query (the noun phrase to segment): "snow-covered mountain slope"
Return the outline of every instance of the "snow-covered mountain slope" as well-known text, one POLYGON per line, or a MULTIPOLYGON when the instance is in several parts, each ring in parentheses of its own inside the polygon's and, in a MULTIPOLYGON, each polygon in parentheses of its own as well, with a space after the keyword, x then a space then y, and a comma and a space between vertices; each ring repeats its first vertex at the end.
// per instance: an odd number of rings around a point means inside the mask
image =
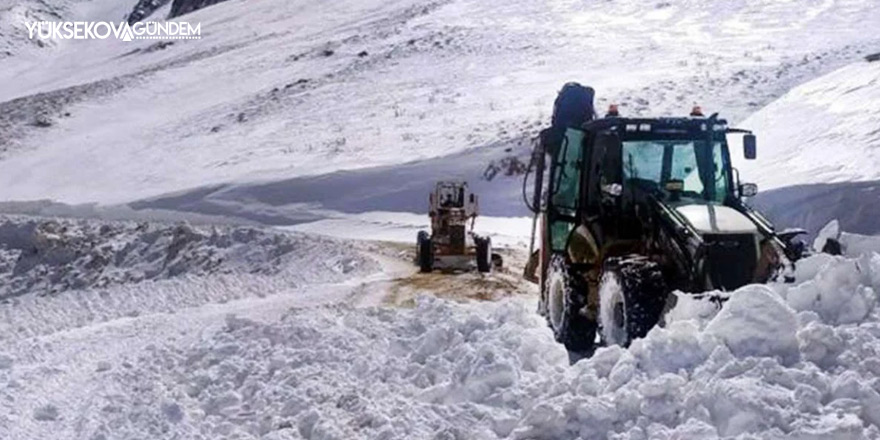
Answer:
POLYGON ((435 158, 392 165, 340 171, 316 176, 304 176, 270 181, 217 185, 182 191, 130 203, 129 207, 138 211, 147 209, 194 213, 243 219, 274 225, 289 225, 331 217, 379 211, 409 213, 419 213, 426 221, 427 195, 433 190, 435 182, 448 179, 457 179, 469 182, 469 188, 480 197, 481 216, 513 217, 530 215, 523 202, 522 173, 530 159, 534 145, 531 139, 520 139, 498 142, 475 149, 435 158))
POLYGON ((753 161, 739 160, 737 164, 741 172, 767 190, 786 186, 811 184, 880 181, 880 62, 857 62, 799 86, 754 114, 740 124, 758 133, 760 142, 758 160, 753 161))
MULTIPOLYGON (((269 0, 257 2, 224 2, 180 18, 202 24, 203 39, 176 42, 161 49, 149 41, 67 41, 47 53, 23 54, 0 66, 0 100, 7 101, 0 116, 4 134, 0 172, 0 199, 117 203, 218 183, 288 178, 370 166, 394 164, 454 153, 532 132, 548 118, 556 89, 565 81, 580 80, 596 86, 604 102, 620 101, 629 114, 683 114, 696 101, 737 121, 800 82, 851 60, 880 40, 873 31, 880 22, 880 12, 870 0, 783 2, 760 0, 719 2, 666 1, 646 8, 643 2, 453 1, 355 1, 323 2, 269 0), (48 115, 51 127, 35 127, 33 122, 48 115)), ((109 0, 95 0, 79 15, 91 19, 117 19, 109 0)))
POLYGON ((832 219, 838 219, 844 230, 869 234, 880 233, 880 180, 880 63, 857 62, 800 86, 743 121, 742 126, 755 130, 759 140, 758 159, 753 161, 743 160, 740 153, 733 156, 744 180, 758 183, 762 192, 754 202, 782 226, 802 227, 814 233, 832 219))
MULTIPOLYGON (((799 266, 798 276, 806 281, 791 285, 749 286, 734 293, 724 309, 684 298, 666 329, 656 329, 629 349, 601 348, 593 357, 569 367, 566 354, 534 311, 534 298, 519 297, 498 302, 461 304, 423 296, 412 309, 356 308, 346 305, 292 309, 280 319, 268 318, 270 299, 186 311, 186 320, 172 315, 145 316, 33 340, 23 339, 4 344, 0 358, 0 429, 13 439, 46 438, 200 438, 341 439, 351 438, 670 439, 870 439, 880 437, 880 319, 876 307, 876 292, 880 287, 880 256, 853 258, 814 256, 799 266)), ((314 286, 314 297, 334 296, 327 286, 314 286)))
MULTIPOLYGON (((23 74, 29 74, 28 70, 22 69, 24 63, 14 67, 13 63, 19 63, 28 59, 53 59, 57 54, 65 49, 66 44, 62 41, 30 39, 26 23, 37 22, 71 21, 98 18, 113 21, 120 21, 130 12, 135 2, 99 0, 17 0, 0 3, 0 60, 4 60, 4 68, 23 74)), ((16 85, 22 78, 17 78, 16 85)), ((15 84, 7 87, 15 88, 15 84)))
POLYGON ((22 56, 28 53, 33 53, 43 50, 48 50, 55 45, 54 41, 29 40, 26 23, 32 21, 52 21, 70 18, 70 8, 78 2, 67 0, 56 0, 48 2, 41 0, 25 0, 13 2, 11 1, 0 4, 0 59, 7 63, 12 62, 15 56, 22 56))
MULTIPOLYGON (((594 1, 237 0, 221 3, 179 18, 202 23, 203 39, 162 44, 154 42, 74 41, 16 51, 0 62, 0 201, 51 199, 81 207, 31 201, 0 207, 77 216, 221 215, 280 225, 324 218, 290 227, 296 234, 250 227, 13 218, 0 220, 0 436, 15 440, 151 438, 386 439, 711 439, 715 438, 880 439, 880 249, 874 238, 843 234, 849 257, 814 256, 797 264, 796 283, 749 286, 732 293, 724 309, 682 295, 666 324, 626 349, 604 348, 574 365, 538 315, 533 285, 517 281, 530 220, 519 218, 519 176, 506 177, 504 170, 528 153, 528 139, 548 118, 555 92, 564 81, 579 80, 598 87, 602 105, 618 100, 627 114, 682 114, 696 102, 737 122, 800 84, 877 50, 880 13, 874 0, 762 0, 594 1), (506 218, 480 218, 477 226, 505 246, 506 274, 451 276, 414 274, 411 239, 426 220, 424 202, 433 179, 466 177, 480 194, 486 212, 506 218), (455 300, 439 294, 431 283, 442 283, 455 300), (406 241, 407 245, 359 241, 364 239, 406 241)), ((41 0, 30 3, 64 6, 64 19, 119 20, 135 2, 41 0)), ((746 121, 762 136, 758 167, 789 134, 755 120, 746 121)), ((847 76, 814 91, 831 102, 810 104, 833 119, 847 76)), ((743 178, 774 179, 789 163, 773 159, 763 168, 743 171, 743 178)), ((871 89, 869 67, 851 67, 858 97, 871 89)), ((866 167, 822 176, 860 186, 866 167)), ((828 211, 811 192, 797 212, 828 211)), ((869 146, 870 135, 859 127, 844 134, 869 146)), ((811 136, 822 139, 831 128, 819 120, 811 136)), ((858 124, 862 114, 849 114, 841 123, 858 124)), ((9 16, 0 7, 0 31, 9 16)))

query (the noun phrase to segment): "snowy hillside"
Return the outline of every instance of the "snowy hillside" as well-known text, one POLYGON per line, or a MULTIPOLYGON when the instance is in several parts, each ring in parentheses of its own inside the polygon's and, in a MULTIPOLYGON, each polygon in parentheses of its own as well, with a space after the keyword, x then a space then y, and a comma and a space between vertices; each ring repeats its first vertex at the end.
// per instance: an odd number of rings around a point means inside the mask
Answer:
MULTIPOLYGON (((642 1, 603 2, 487 1, 355 1, 327 2, 269 0, 224 2, 180 18, 201 23, 204 37, 159 48, 151 41, 68 41, 48 52, 20 54, 0 67, 0 101, 19 100, 1 105, 0 199, 116 203, 222 183, 273 180, 436 157, 532 134, 548 118, 556 89, 573 78, 592 84, 600 91, 600 106, 614 99, 630 114, 684 114, 696 101, 737 121, 799 83, 851 61, 880 42, 875 30, 880 14, 873 0, 786 2, 752 0, 729 3, 672 1, 645 7, 642 1), (49 128, 34 125, 37 117, 51 120, 49 128)), ((114 20, 124 8, 109 0, 94 0, 77 9, 73 17, 114 20)))
MULTIPOLYGON (((0 4, 0 439, 313 439, 582 439, 880 439, 880 238, 856 234, 880 233, 880 64, 859 61, 880 49, 880 11, 876 0, 593 1, 509 0, 227 0, 175 19, 201 23, 202 39, 172 41, 62 41, 40 45, 22 37, 22 19, 123 20, 138 0, 30 0, 0 4), (758 161, 735 160, 744 181, 756 181, 763 191, 754 201, 783 226, 804 226, 813 231, 837 217, 845 256, 815 255, 797 263, 794 283, 746 286, 730 293, 724 308, 680 294, 665 323, 627 348, 602 347, 590 359, 568 354, 537 313, 537 287, 521 279, 531 224, 521 200, 521 172, 536 132, 547 124, 558 87, 575 79, 598 89, 599 110, 616 101, 625 115, 684 115, 695 103, 759 134, 758 161), (427 194, 435 180, 465 178, 481 199, 476 231, 490 237, 505 265, 489 274, 416 274, 413 238, 428 225, 427 194)), ((168 16, 169 2, 150 19, 168 16)))
POLYGON ((784 96, 747 118, 742 124, 760 134, 759 161, 739 161, 738 168, 765 189, 776 189, 784 186, 857 182, 880 181, 880 62, 857 62, 795 88, 784 96))
POLYGON ((880 233, 880 204, 871 201, 880 201, 880 62, 862 62, 852 64, 800 86, 743 121, 742 126, 755 130, 759 137, 758 160, 748 161, 735 157, 744 180, 757 182, 763 192, 755 202, 782 225, 803 227, 814 232, 830 220, 839 219, 844 230, 870 234, 880 233))

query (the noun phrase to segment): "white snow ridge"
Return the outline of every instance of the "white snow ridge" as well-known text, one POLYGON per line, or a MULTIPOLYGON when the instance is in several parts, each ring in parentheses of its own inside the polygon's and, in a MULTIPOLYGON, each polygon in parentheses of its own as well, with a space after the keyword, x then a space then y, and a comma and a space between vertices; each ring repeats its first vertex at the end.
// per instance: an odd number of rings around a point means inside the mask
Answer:
POLYGON ((5 411, 0 426, 16 438, 41 438, 38 433, 63 432, 71 438, 267 438, 343 439, 348 438, 515 438, 519 439, 592 438, 722 438, 864 439, 880 437, 880 317, 874 307, 880 283, 880 253, 853 259, 813 256, 803 266, 816 273, 812 280, 792 285, 749 286, 738 290, 716 316, 677 316, 664 328, 658 328, 628 349, 600 348, 593 358, 568 366, 568 357, 535 313, 532 298, 516 298, 494 303, 454 303, 425 296, 411 310, 337 305, 292 310, 273 323, 228 315, 223 326, 194 338, 179 328, 170 330, 171 340, 155 339, 134 356, 31 368, 34 358, 51 357, 54 350, 85 343, 82 335, 51 338, 32 348, 2 356, 0 391, 5 411), (46 381, 54 381, 52 394, 31 394, 46 381), (84 401, 73 396, 85 382, 90 397, 84 401))

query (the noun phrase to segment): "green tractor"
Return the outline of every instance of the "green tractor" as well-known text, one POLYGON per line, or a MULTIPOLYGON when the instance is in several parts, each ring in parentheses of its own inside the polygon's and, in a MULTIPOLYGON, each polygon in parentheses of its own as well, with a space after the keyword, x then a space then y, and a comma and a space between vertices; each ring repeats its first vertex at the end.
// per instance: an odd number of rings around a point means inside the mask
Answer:
POLYGON ((756 155, 756 137, 748 131, 732 128, 716 115, 704 117, 697 107, 689 117, 621 118, 613 107, 605 118, 592 118, 592 92, 589 88, 588 110, 566 118, 563 95, 582 86, 570 82, 562 91, 554 113, 554 126, 542 132, 523 186, 527 192, 530 175, 534 174, 530 201, 541 231, 532 230, 532 243, 540 236, 540 250, 533 252, 524 276, 541 285, 539 312, 545 316, 557 339, 571 351, 588 352, 599 342, 627 346, 632 340, 645 336, 674 304, 674 290, 700 295, 716 291, 731 291, 749 283, 759 283, 793 274, 793 262, 804 254, 804 245, 794 238, 804 230, 777 232, 769 221, 742 201, 758 192, 756 185, 741 183, 732 163, 727 138, 732 134, 743 136, 744 157, 753 160, 756 155))

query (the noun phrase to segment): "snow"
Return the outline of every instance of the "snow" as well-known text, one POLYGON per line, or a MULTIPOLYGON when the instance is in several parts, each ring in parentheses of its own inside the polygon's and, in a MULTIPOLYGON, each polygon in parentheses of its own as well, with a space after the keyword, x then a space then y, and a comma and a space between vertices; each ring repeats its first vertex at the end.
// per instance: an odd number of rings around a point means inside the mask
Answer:
POLYGON ((735 356, 778 356, 787 364, 798 361, 797 323, 795 311, 766 286, 754 285, 739 290, 732 296, 719 313, 706 327, 706 332, 721 339, 735 356))
POLYGON ((861 322, 871 314, 877 302, 877 296, 871 281, 873 266, 871 259, 865 257, 859 260, 834 259, 826 263, 815 277, 788 290, 786 296, 789 304, 797 311, 812 310, 819 314, 824 323, 845 324, 861 322))
POLYGON ((872 253, 880 253, 880 236, 876 235, 872 236, 842 232, 840 238, 841 243, 844 248, 844 253, 847 255, 857 256, 862 255, 869 255, 872 253))
POLYGON ((876 131, 880 121, 880 63, 857 62, 797 87, 743 121, 740 125, 755 131, 759 137, 758 161, 737 160, 737 165, 742 173, 766 190, 795 185, 868 181, 880 181, 880 134, 876 131), (774 171, 785 168, 785 174, 774 171))
POLYGON ((292 291, 316 282, 337 283, 352 277, 368 275, 380 270, 374 258, 366 258, 349 244, 326 238, 266 231, 258 228, 211 225, 111 222, 20 217, 0 217, 0 317, 0 340, 7 341, 146 314, 175 311, 184 308, 245 298, 265 297, 292 291))
MULTIPOLYGON (((599 89, 600 107, 616 100, 626 114, 683 114, 696 102, 735 121, 784 93, 792 86, 849 62, 879 41, 873 31, 880 19, 873 0, 783 2, 752 0, 734 3, 671 1, 648 7, 637 1, 583 3, 534 0, 511 4, 505 1, 342 1, 330 5, 308 1, 269 0, 258 2, 225 2, 179 18, 202 23, 203 39, 175 43, 163 50, 145 51, 150 41, 67 41, 50 51, 17 54, 0 68, 0 101, 39 96, 39 100, 19 101, 0 169, 0 200, 51 200, 67 203, 121 203, 219 184, 279 180, 446 156, 535 133, 547 120, 557 88, 575 78, 599 89), (52 127, 33 127, 32 119, 43 112, 51 116, 52 127)), ((111 0, 97 0, 77 6, 66 18, 116 21, 124 8, 111 0)))
POLYGON ((0 439, 230 438, 307 439, 363 438, 646 439, 760 438, 845 439, 880 438, 880 244, 870 201, 876 192, 877 63, 853 62, 878 45, 876 2, 868 0, 784 2, 766 0, 634 2, 464 1, 227 1, 179 19, 201 22, 205 37, 158 48, 148 42, 70 41, 38 47, 14 34, 23 16, 57 15, 65 19, 118 20, 131 9, 127 2, 51 0, 0 8, 0 110, 0 210, 43 216, 0 216, 0 439), (618 101, 624 114, 684 114, 695 102, 759 133, 759 161, 738 163, 744 179, 785 193, 782 219, 817 230, 836 216, 841 220, 823 235, 840 236, 844 256, 815 255, 797 263, 794 283, 747 286, 730 293, 724 307, 676 291, 677 305, 659 327, 627 348, 602 346, 588 359, 573 361, 537 314, 535 287, 513 279, 525 255, 531 224, 522 207, 518 174, 504 168, 528 158, 531 137, 546 123, 557 87, 574 79, 599 89, 600 107, 618 101), (410 255, 416 230, 427 228, 426 196, 434 179, 466 178, 482 200, 476 231, 490 235, 510 266, 494 274, 416 275, 410 255))
POLYGON ((869 201, 880 199, 880 134, 876 129, 880 123, 880 63, 858 61, 799 86, 746 119, 739 125, 754 130, 759 139, 758 160, 743 160, 738 153, 733 155, 735 165, 739 168, 743 181, 757 182, 762 191, 754 201, 780 227, 800 227, 814 233, 834 219, 839 221, 839 230, 866 235, 880 234, 880 206, 869 201))
MULTIPOLYGON (((615 273, 606 273, 601 280, 601 288, 598 293, 600 302, 600 321, 610 323, 615 322, 614 317, 615 301, 619 302, 623 294, 619 279, 615 273)), ((608 325, 601 329, 602 339, 611 344, 623 344, 626 338, 625 328, 608 325)))
POLYGON ((841 234, 839 221, 835 219, 823 227, 817 234, 813 242, 812 249, 817 252, 821 252, 828 243, 828 239, 839 240, 841 234))
POLYGON ((665 438, 877 438, 880 434, 876 409, 880 407, 880 316, 873 307, 860 320, 838 312, 854 295, 880 289, 880 253, 856 258, 817 256, 804 260, 815 274, 813 280, 745 287, 732 293, 725 307, 710 314, 695 305, 662 328, 656 328, 629 348, 607 347, 571 366, 563 347, 555 343, 530 294, 490 302, 453 302, 428 295, 419 297, 412 308, 362 307, 338 301, 378 279, 366 272, 338 285, 306 280, 295 293, 275 293, 261 298, 141 316, 7 340, 0 359, 1 428, 14 438, 128 438, 140 436, 202 438, 665 438), (797 292, 814 285, 824 286, 822 301, 802 302, 797 292))
MULTIPOLYGON (((369 212, 361 214, 348 215, 342 214, 332 214, 329 219, 305 223, 281 229, 352 239, 369 237, 369 239, 396 242, 415 242, 415 238, 419 230, 430 231, 430 218, 423 214, 383 212, 369 212)), ((532 218, 519 218, 479 216, 476 220, 473 231, 478 235, 491 237, 493 246, 500 246, 512 248, 528 248, 531 232, 532 218)))

